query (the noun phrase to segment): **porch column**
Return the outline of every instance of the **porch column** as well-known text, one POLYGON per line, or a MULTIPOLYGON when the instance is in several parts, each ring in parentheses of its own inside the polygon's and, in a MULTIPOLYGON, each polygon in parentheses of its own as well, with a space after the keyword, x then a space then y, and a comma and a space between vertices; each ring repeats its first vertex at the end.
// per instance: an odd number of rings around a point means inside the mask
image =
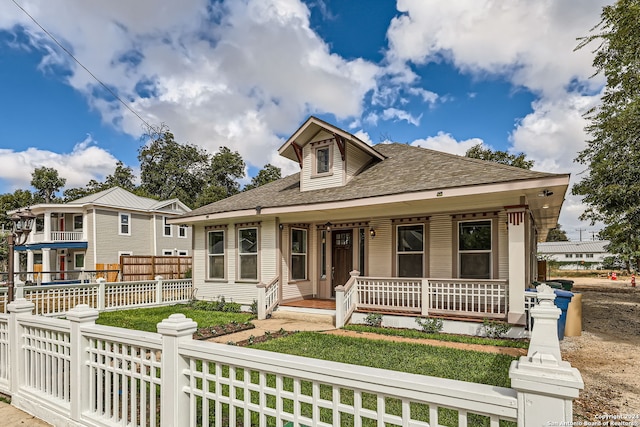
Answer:
POLYGON ((14 251, 13 266, 14 277, 14 281, 17 285, 17 283, 22 283, 19 272, 20 273, 21 272, 20 265, 20 252, 18 251, 14 251))
POLYGON ((26 279, 32 281, 34 280, 34 273, 33 275, 34 267, 34 254, 32 250, 27 250, 27 271, 32 273, 28 273, 26 279))
POLYGON ((43 267, 42 282, 51 282, 51 273, 50 275, 51 267, 51 248, 42 248, 42 265, 43 267))
POLYGON ((51 236, 51 228, 52 230, 51 223, 51 212, 45 212, 44 215, 44 241, 47 242, 52 241, 51 236))
POLYGON ((507 208, 508 241, 509 263, 509 294, 508 323, 515 324, 525 325, 524 293, 526 286, 526 268, 527 258, 526 254, 527 248, 525 234, 526 217, 527 213, 526 206, 507 208))

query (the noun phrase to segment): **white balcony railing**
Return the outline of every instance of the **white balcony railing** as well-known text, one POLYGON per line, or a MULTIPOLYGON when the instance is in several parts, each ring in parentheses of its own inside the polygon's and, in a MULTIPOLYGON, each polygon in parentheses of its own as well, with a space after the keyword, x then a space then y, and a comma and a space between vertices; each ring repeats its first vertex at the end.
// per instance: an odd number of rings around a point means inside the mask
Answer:
POLYGON ((83 231, 52 231, 50 239, 52 241, 76 241, 83 240, 83 231))

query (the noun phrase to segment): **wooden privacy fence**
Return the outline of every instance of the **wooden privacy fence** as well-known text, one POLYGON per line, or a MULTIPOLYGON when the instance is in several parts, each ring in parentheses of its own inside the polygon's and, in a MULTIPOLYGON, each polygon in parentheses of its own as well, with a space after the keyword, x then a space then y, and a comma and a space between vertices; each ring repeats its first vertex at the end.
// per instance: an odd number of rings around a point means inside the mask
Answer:
POLYGON ((165 279, 182 279, 187 277, 187 273, 190 273, 192 268, 192 257, 186 256, 156 256, 128 255, 120 257, 121 277, 122 281, 152 280, 157 276, 161 276, 165 279))

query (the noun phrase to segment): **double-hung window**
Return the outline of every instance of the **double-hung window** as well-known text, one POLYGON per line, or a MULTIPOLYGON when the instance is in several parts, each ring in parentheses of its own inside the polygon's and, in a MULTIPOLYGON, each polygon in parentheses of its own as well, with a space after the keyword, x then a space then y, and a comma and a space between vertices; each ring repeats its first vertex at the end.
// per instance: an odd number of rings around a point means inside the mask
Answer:
POLYGON ((181 238, 187 238, 187 234, 188 226, 184 225, 179 225, 178 230, 178 237, 181 238))
POLYGON ((83 229, 83 215, 74 215, 73 218, 73 230, 76 231, 82 231, 83 229))
POLYGON ((163 230, 163 236, 168 237, 172 237, 172 225, 167 222, 168 221, 168 217, 163 217, 163 225, 164 223, 163 230))
POLYGON ((118 218, 119 216, 119 234, 122 235, 131 235, 130 222, 130 218, 131 220, 130 214, 126 213, 119 213, 118 218))
POLYGON ((492 274, 492 227, 491 220, 458 222, 458 249, 459 277, 473 279, 490 279, 492 274))
POLYGON ((238 229, 238 246, 239 268, 239 280, 258 280, 258 228, 251 228, 242 228, 238 229))
POLYGON ((208 279, 225 279, 225 234, 224 230, 208 231, 208 279))
POLYGON ((307 230, 305 229, 292 228, 291 233, 291 280, 307 280, 307 230))
POLYGON ((424 277, 424 258, 425 254, 424 243, 424 224, 415 224, 413 225, 401 225, 397 226, 396 264, 396 269, 398 277, 424 277))

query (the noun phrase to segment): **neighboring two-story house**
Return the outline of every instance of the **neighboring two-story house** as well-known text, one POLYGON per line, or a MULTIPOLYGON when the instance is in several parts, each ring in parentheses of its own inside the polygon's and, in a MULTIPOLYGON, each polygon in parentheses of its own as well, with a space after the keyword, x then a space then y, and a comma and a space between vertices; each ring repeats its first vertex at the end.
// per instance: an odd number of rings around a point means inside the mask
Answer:
POLYGON ((191 225, 194 233, 193 278, 200 298, 224 297, 246 305, 258 300, 260 289, 267 286, 281 305, 303 300, 335 298, 336 290, 349 282, 352 270, 359 272, 357 302, 373 309, 412 310, 423 313, 502 318, 514 323, 524 323, 525 289, 536 275, 536 243, 545 239, 549 230, 555 227, 569 182, 569 175, 538 172, 401 144, 382 144, 371 146, 345 131, 311 116, 279 149, 278 154, 299 164, 299 173, 194 210, 170 222, 191 225))
MULTIPOLYGON (((192 239, 190 226, 169 224, 168 220, 179 216, 191 210, 177 199, 160 201, 138 196, 119 187, 112 188, 63 204, 39 204, 30 207, 36 218, 36 224, 25 244, 16 247, 17 254, 26 254, 26 267, 28 272, 43 271, 42 282, 72 278, 66 272, 73 270, 95 270, 98 264, 118 264, 121 255, 191 255, 192 239)), ((20 272, 20 256, 15 256, 15 271, 20 272)))

